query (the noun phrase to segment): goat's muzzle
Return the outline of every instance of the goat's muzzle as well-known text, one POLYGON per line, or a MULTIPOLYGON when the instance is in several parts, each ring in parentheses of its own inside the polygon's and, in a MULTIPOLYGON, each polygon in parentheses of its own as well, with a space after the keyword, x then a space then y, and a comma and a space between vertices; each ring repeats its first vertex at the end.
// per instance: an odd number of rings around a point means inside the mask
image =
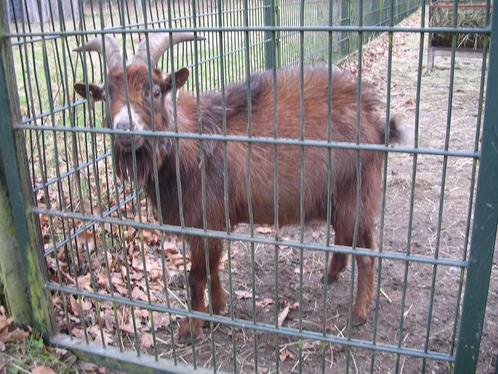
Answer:
POLYGON ((115 147, 119 148, 122 151, 126 152, 130 152, 134 149, 137 150, 141 148, 144 144, 144 138, 139 135, 131 135, 114 134, 113 138, 115 147))

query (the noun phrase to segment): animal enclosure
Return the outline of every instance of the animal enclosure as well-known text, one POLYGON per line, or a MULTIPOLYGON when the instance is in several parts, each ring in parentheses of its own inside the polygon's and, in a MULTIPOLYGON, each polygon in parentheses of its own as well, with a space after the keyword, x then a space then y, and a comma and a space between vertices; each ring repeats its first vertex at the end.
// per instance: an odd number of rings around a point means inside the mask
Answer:
MULTIPOLYGON (((496 365, 498 285, 495 257, 498 187, 498 93, 490 82, 498 80, 498 21, 491 22, 491 2, 486 4, 486 25, 474 28, 450 27, 435 29, 427 27, 426 3, 409 0, 155 1, 23 1, 2 1, 0 98, 5 118, 0 125, 0 199, 6 191, 19 251, 0 259, 0 269, 21 267, 4 280, 9 301, 26 321, 45 333, 48 343, 80 352, 86 358, 125 370, 177 372, 304 372, 491 372, 496 365), (116 90, 123 98, 125 118, 134 117, 135 85, 152 87, 186 67, 190 76, 176 75, 164 93, 171 128, 163 129, 155 118, 140 130, 113 126, 116 90), (336 213, 334 184, 348 180, 344 188, 355 196, 379 189, 373 248, 358 240, 364 205, 358 203, 336 213), (425 75, 424 57, 429 31, 453 35, 453 52, 429 75, 425 75), (354 306, 361 287, 361 261, 375 262, 372 300, 363 324, 356 323, 354 306), (482 59, 467 61, 456 58, 456 35, 469 32, 478 34, 483 46, 482 59), (219 278, 227 300, 226 310, 215 310, 216 287, 209 261, 212 240, 223 241, 219 278), (200 257, 206 273, 206 292, 202 288, 203 309, 191 304, 191 269, 200 257), (140 49, 145 57, 140 79, 123 79, 117 91, 110 66, 120 69, 132 62, 140 49), (180 33, 191 33, 191 40, 166 47, 156 62, 163 74, 151 70, 156 35, 164 32, 168 41, 180 33), (338 241, 331 217, 346 213, 355 217, 352 244, 338 241), (164 190, 198 183, 198 195, 178 194, 176 206, 156 204, 164 190), (306 131, 319 112, 307 110, 309 99, 322 104, 323 135, 313 138, 306 131), (323 285, 333 257, 343 260, 350 257, 344 272, 331 285, 323 285), (375 118, 381 118, 378 141, 368 141, 370 118, 367 122, 361 105, 374 108, 375 118), (325 184, 326 205, 310 207, 308 196, 320 189, 318 169, 325 184), (164 180, 162 149, 155 144, 168 144, 170 169, 183 177, 164 180), (124 136, 131 137, 129 167, 123 172, 119 145, 124 136), (371 157, 381 161, 375 186, 364 185, 371 157), (347 112, 351 139, 336 139, 343 112, 347 112), (215 201, 222 208, 223 224, 213 228, 209 214, 215 201), (185 95, 190 95, 192 127, 183 132, 185 95), (337 167, 348 162, 344 154, 352 155, 350 180, 336 174, 337 167), (222 199, 213 200, 209 182, 215 168, 222 199), (96 37, 103 53, 83 52, 80 48, 96 37), (279 116, 288 103, 278 101, 284 96, 297 98, 284 121, 279 116), (240 194, 248 206, 230 212, 233 194, 240 194), (404 144, 389 144, 400 128, 410 135, 404 144), (241 110, 244 127, 235 135, 230 127, 241 110), (272 220, 260 225, 257 211, 268 207, 272 220), (289 224, 279 214, 292 206, 297 218, 289 224), (251 175, 263 165, 269 165, 263 183, 251 175), (108 54, 107 36, 115 38, 118 54, 108 54), (334 98, 343 89, 351 94, 346 106, 334 98), (332 83, 317 91, 316 81, 348 81, 344 86, 332 83), (141 162, 142 143, 151 145, 146 164, 141 162), (216 124, 216 132, 203 125, 203 112, 216 124), (193 225, 185 215, 196 210, 202 221, 193 225), (296 155, 293 165, 281 164, 289 152, 296 155), (188 141, 199 145, 190 152, 180 151, 188 141), (269 122, 258 122, 260 110, 267 110, 269 122), (286 192, 292 180, 297 182, 296 196, 286 192), (178 223, 164 222, 169 213, 178 215, 178 223), (193 237, 201 251, 190 257, 193 237), (144 172, 151 174, 150 185, 140 183, 144 172), (180 174, 185 159, 191 160, 188 173, 180 174), (323 216, 317 222, 308 220, 306 212, 323 216), (267 83, 265 95, 256 95, 262 81, 267 83), (271 187, 262 194, 254 188, 264 183, 271 187), (298 133, 285 132, 290 123, 297 124, 298 133), (238 175, 229 169, 237 157, 238 175), (221 160, 213 167, 213 148, 221 160), (310 71, 319 71, 320 78, 309 78, 310 71), (271 207, 256 205, 262 197, 271 207), (241 176, 233 188, 232 175, 241 176), (256 132, 263 124, 267 133, 256 132)), ((143 112, 154 106, 154 94, 143 94, 143 112)))

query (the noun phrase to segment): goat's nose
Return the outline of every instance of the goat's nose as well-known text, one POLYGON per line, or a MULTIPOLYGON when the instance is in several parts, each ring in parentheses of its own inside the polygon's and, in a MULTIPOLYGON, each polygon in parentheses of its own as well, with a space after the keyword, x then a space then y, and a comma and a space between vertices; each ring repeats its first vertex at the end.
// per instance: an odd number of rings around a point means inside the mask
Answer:
POLYGON ((129 121, 122 120, 116 122, 114 128, 117 130, 128 131, 131 129, 131 125, 129 121))

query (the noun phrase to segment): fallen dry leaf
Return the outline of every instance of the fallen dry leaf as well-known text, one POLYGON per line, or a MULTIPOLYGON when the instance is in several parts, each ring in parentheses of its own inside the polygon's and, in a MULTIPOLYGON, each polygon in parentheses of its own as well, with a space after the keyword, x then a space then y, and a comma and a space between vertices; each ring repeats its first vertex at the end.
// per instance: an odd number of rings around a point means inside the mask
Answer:
POLYGON ((68 298, 70 309, 70 310, 75 316, 79 316, 80 314, 80 308, 74 296, 70 295, 68 298))
POLYGON ((32 369, 32 374, 56 374, 55 371, 48 367, 44 366, 39 366, 32 369))
POLYGON ((96 364, 92 363, 84 362, 83 361, 78 363, 78 369, 85 373, 93 372, 97 372, 99 368, 96 364))
POLYGON ((5 316, 1 316, 0 319, 0 331, 1 333, 4 329, 12 324, 13 320, 12 318, 6 318, 5 316))
POLYGON ((147 302, 148 300, 147 294, 139 288, 138 287, 134 287, 136 288, 133 288, 132 293, 131 295, 133 299, 137 299, 141 301, 147 302))
POLYGON ((168 315, 156 313, 154 315, 154 325, 156 329, 168 327, 167 326, 170 324, 168 315))
POLYGON ((295 359, 295 357, 289 350, 285 349, 281 351, 279 357, 280 355, 280 361, 284 362, 285 360, 290 359, 295 359))
POLYGON ((143 233, 144 240, 145 240, 147 244, 152 245, 157 244, 159 243, 159 239, 157 235, 154 231, 146 230, 144 230, 143 233))
POLYGON ((256 232, 263 234, 268 234, 272 233, 272 228, 269 226, 259 226, 256 228, 256 232))
POLYGON ((100 329, 99 325, 95 324, 96 325, 93 325, 87 330, 90 335, 95 338, 95 337, 100 336, 100 329))
POLYGON ((148 276, 150 281, 154 281, 158 279, 159 279, 160 275, 161 277, 162 272, 160 270, 154 269, 150 271, 148 271, 148 276))
POLYGON ((284 322, 288 315, 290 310, 290 306, 288 305, 286 305, 286 307, 280 311, 278 318, 278 327, 282 327, 283 322, 284 322))
POLYGON ((125 241, 129 241, 134 238, 136 231, 136 229, 132 227, 131 227, 124 231, 124 237, 125 241))
POLYGON ((238 290, 234 292, 237 298, 240 299, 252 299, 253 294, 252 293, 251 291, 238 290))
POLYGON ((132 324, 130 323, 126 324, 124 324, 120 326, 120 330, 127 333, 132 334, 134 333, 134 329, 132 324))
POLYGON ((88 291, 93 291, 91 284, 91 275, 90 273, 86 274, 86 275, 78 277, 78 283, 79 287, 84 289, 88 291))
POLYGON ((263 308, 274 303, 273 299, 269 298, 264 298, 264 299, 256 301, 256 306, 260 308, 263 308))
POLYGON ((89 312, 92 308, 93 306, 91 301, 89 300, 83 300, 82 305, 84 313, 85 312, 89 312))
POLYGON ((141 321, 139 320, 144 320, 144 321, 148 320, 149 314, 149 313, 147 310, 143 309, 135 309, 134 312, 134 316, 137 322, 141 321))
MULTIPOLYGON (((111 335, 108 333, 109 332, 103 331, 103 337, 105 345, 112 345, 113 343, 113 339, 111 335)), ((100 337, 99 340, 100 342, 100 337)))
POLYGON ((141 336, 140 340, 141 346, 146 349, 151 348, 153 345, 153 338, 151 334, 145 333, 141 336))
POLYGON ((72 336, 76 337, 77 338, 84 338, 84 333, 82 329, 77 327, 74 327, 71 331, 72 336))

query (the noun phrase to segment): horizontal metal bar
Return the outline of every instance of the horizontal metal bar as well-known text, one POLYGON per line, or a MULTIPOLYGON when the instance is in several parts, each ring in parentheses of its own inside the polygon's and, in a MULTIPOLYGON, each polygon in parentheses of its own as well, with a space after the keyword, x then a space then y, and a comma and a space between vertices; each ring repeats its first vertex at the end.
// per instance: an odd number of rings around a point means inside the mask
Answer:
POLYGON ((49 338, 49 344, 53 346, 66 349, 76 353, 80 352, 84 354, 83 358, 120 371, 139 373, 143 374, 148 373, 153 373, 190 374, 212 374, 213 371, 205 368, 200 368, 194 369, 193 367, 180 364, 175 365, 173 361, 167 359, 155 357, 141 352, 139 356, 133 351, 129 350, 125 351, 120 351, 117 347, 107 346, 104 349, 101 344, 94 343, 86 344, 88 343, 61 333, 49 338))
POLYGON ((83 30, 61 31, 29 32, 17 32, 6 33, 4 37, 15 38, 41 36, 45 37, 58 36, 65 37, 69 36, 103 34, 103 35, 111 33, 120 34, 140 33, 177 32, 199 32, 208 33, 231 32, 266 32, 291 31, 314 32, 329 32, 333 31, 356 32, 381 32, 404 33, 447 33, 451 34, 460 33, 491 34, 491 26, 477 28, 467 27, 432 27, 368 26, 340 25, 314 25, 312 26, 258 26, 216 27, 186 27, 177 29, 171 28, 144 28, 131 31, 123 29, 106 29, 82 31, 83 30))
POLYGON ((440 258, 436 259, 431 257, 415 255, 406 255, 402 253, 392 252, 385 252, 380 253, 375 250, 357 247, 354 249, 345 246, 333 245, 328 246, 315 243, 302 243, 295 241, 282 241, 264 237, 252 236, 246 234, 234 233, 227 234, 225 231, 207 230, 195 228, 183 228, 179 226, 167 225, 162 225, 151 223, 145 223, 122 219, 85 215, 74 212, 64 212, 52 209, 45 209, 33 207, 30 212, 37 214, 43 214, 51 216, 88 221, 93 221, 137 228, 138 229, 155 230, 171 234, 182 235, 189 235, 212 238, 217 238, 232 241, 241 241, 276 246, 287 246, 292 248, 312 250, 326 252, 334 252, 394 260, 458 267, 467 267, 467 261, 440 258))
POLYGON ((248 321, 236 318, 232 319, 221 315, 210 315, 206 313, 195 311, 190 312, 184 309, 169 307, 163 305, 133 300, 119 296, 112 296, 108 294, 97 293, 60 285, 53 283, 48 283, 44 286, 49 290, 59 292, 127 306, 131 306, 155 312, 173 314, 185 317, 190 317, 237 328, 250 329, 255 331, 275 334, 302 339, 308 339, 333 344, 338 344, 352 348, 372 350, 373 351, 391 353, 420 358, 424 358, 442 361, 454 362, 455 357, 438 352, 428 351, 426 352, 412 348, 399 348, 396 346, 385 344, 374 344, 366 341, 353 338, 347 339, 347 338, 305 330, 299 331, 298 329, 287 327, 276 327, 272 324, 248 321))
POLYGON ((23 125, 19 124, 12 127, 16 129, 29 129, 41 131, 71 132, 92 133, 150 137, 163 137, 185 139, 190 139, 212 141, 220 141, 254 143, 316 147, 357 150, 394 153, 423 154, 427 155, 448 156, 479 159, 481 153, 473 151, 468 151, 448 150, 431 148, 395 147, 391 147, 380 144, 360 144, 320 140, 303 140, 297 139, 247 136, 189 133, 179 133, 164 131, 129 131, 105 128, 83 128, 56 126, 47 126, 23 125))
MULTIPOLYGON (((43 252, 45 257, 49 255, 69 242, 78 236, 83 232, 88 230, 91 227, 100 222, 94 221, 89 221, 89 223, 83 224, 81 227, 68 237, 62 240, 58 241, 55 245, 50 247, 43 252)), ((124 206, 137 197, 138 194, 139 196, 141 192, 140 190, 137 194, 132 194, 127 197, 119 204, 115 205, 106 211, 102 214, 103 218, 108 217, 113 213, 124 207, 124 206)))
MULTIPOLYGON (((231 55, 238 53, 247 51, 248 48, 253 49, 259 46, 261 46, 270 41, 269 39, 266 39, 261 41, 253 43, 250 43, 248 47, 244 46, 239 48, 226 51, 224 51, 223 56, 215 55, 203 60, 200 60, 197 66, 215 61, 219 60, 221 57, 225 58, 231 55)), ((193 63, 187 66, 192 67, 197 65, 193 63)))
MULTIPOLYGON (((458 8, 479 8, 484 9, 488 8, 488 4, 484 3, 477 3, 473 4, 472 3, 468 4, 456 4, 458 8)), ((433 9, 438 8, 454 8, 455 4, 447 3, 449 4, 447 4, 432 3, 428 6, 433 9)), ((493 9, 493 4, 489 4, 489 10, 493 9)))
POLYGON ((55 177, 48 179, 46 183, 36 183, 33 188, 33 194, 44 188, 63 179, 71 176, 75 174, 83 169, 88 167, 94 163, 97 163, 111 156, 113 151, 109 151, 104 154, 97 157, 97 158, 78 165, 76 169, 72 169, 61 174, 60 173, 60 177, 55 177))
POLYGON ((53 110, 47 111, 40 114, 38 114, 33 117, 23 117, 22 119, 22 123, 25 124, 30 123, 37 120, 43 119, 52 115, 58 113, 65 111, 69 109, 77 107, 88 102, 88 100, 84 99, 77 99, 68 105, 54 107, 53 110))
MULTIPOLYGON (((40 37, 34 38, 28 38, 28 36, 29 35, 25 35, 22 40, 16 40, 18 41, 13 40, 12 39, 11 44, 13 47, 20 46, 28 44, 32 44, 40 42, 44 40, 47 41, 55 40, 59 39, 60 35, 52 35, 44 38, 40 37)), ((32 35, 30 34, 29 34, 30 37, 32 35)))

